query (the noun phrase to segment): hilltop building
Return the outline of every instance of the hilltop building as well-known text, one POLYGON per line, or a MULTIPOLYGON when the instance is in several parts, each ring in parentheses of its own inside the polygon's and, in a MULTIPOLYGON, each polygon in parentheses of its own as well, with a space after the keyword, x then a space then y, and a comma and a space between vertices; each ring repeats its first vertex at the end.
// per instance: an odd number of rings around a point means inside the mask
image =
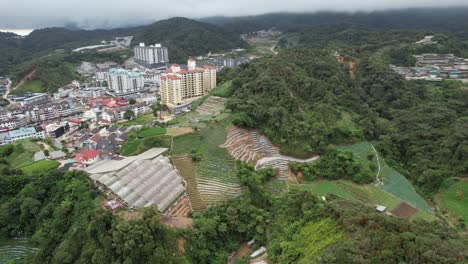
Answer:
POLYGON ((108 72, 108 85, 110 90, 117 95, 121 95, 126 94, 135 93, 144 89, 144 73, 129 71, 122 69, 111 68, 108 72))
POLYGON ((188 59, 187 69, 181 68, 179 64, 174 64, 161 75, 161 103, 166 105, 170 108, 172 107, 184 105, 191 102, 200 97, 207 95, 212 89, 216 87, 216 67, 206 65, 201 68, 196 68, 196 61, 192 59, 188 59))
POLYGON ((154 68, 159 67, 166 67, 169 62, 169 56, 168 49, 160 44, 151 45, 149 46, 145 46, 145 43, 140 43, 139 45, 134 47, 134 60, 138 63, 143 65, 146 67, 154 68))

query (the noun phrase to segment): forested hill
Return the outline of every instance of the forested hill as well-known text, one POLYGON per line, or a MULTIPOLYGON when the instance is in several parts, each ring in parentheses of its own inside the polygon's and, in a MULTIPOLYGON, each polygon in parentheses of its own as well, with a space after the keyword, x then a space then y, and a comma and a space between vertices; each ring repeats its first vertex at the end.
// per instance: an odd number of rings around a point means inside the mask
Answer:
POLYGON ((227 50, 240 47, 245 48, 249 45, 240 38, 238 34, 233 33, 215 25, 204 23, 181 17, 177 17, 166 20, 159 21, 147 27, 135 35, 134 44, 140 42, 144 42, 148 44, 162 43, 169 47, 170 57, 171 61, 180 62, 184 61, 189 56, 193 56, 207 53, 210 51, 215 52, 227 50))
POLYGON ((139 42, 144 42, 152 44, 161 42, 169 46, 171 61, 178 62, 184 61, 190 56, 198 55, 212 51, 223 51, 238 47, 246 47, 249 45, 241 39, 237 33, 233 33, 221 27, 184 18, 174 18, 172 19, 160 21, 150 25, 137 27, 106 30, 81 30, 62 28, 48 28, 36 30, 27 36, 20 39, 4 38, 1 36, 11 36, 4 32, 0 36, 0 75, 4 75, 9 73, 11 69, 19 64, 49 53, 57 49, 65 49, 67 52, 74 48, 86 45, 98 44, 101 40, 109 40, 118 36, 126 36, 130 35, 135 36, 135 45, 139 42))
POLYGON ((446 8, 408 9, 387 11, 347 13, 331 12, 303 13, 275 13, 256 16, 234 17, 213 17, 202 19, 202 21, 219 25, 229 30, 235 31, 239 33, 245 33, 275 27, 280 30, 285 31, 302 31, 312 26, 323 25, 357 24, 374 28, 389 29, 426 29, 442 31, 458 32, 462 34, 468 34, 466 30, 468 23, 466 16, 468 12, 468 8, 463 7, 461 8, 446 8))
POLYGON ((375 62, 365 55, 358 59, 356 69, 350 73, 349 65, 340 65, 333 55, 333 50, 315 49, 302 49, 298 50, 283 50, 276 56, 255 61, 243 66, 235 72, 228 73, 233 79, 233 95, 227 106, 236 113, 235 125, 262 129, 274 143, 281 145, 282 151, 291 155, 302 156, 325 152, 329 144, 343 144, 367 140, 377 140, 379 149, 390 160, 397 161, 421 190, 430 193, 435 192, 446 178, 468 173, 468 164, 466 158, 468 151, 466 147, 468 126, 467 113, 468 92, 462 88, 463 84, 455 82, 444 82, 430 85, 420 82, 407 82, 387 67, 375 62))

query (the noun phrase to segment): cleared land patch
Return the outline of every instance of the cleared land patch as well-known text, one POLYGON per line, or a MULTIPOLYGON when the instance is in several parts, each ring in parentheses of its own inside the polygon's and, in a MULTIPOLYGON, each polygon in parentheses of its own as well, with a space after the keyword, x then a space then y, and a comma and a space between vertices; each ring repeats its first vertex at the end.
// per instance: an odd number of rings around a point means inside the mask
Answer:
POLYGON ((404 202, 401 202, 396 208, 391 211, 391 213, 399 217, 404 218, 409 218, 411 217, 417 213, 418 209, 404 202))
POLYGON ((194 129, 191 127, 171 127, 166 129, 166 135, 171 136, 178 136, 194 132, 194 129))

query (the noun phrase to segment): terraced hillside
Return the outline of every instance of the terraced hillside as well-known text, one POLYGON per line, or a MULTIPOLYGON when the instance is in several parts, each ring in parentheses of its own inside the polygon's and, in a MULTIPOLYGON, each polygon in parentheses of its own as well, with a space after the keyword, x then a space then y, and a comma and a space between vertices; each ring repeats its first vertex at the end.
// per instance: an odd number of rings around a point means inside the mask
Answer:
POLYGON ((200 113, 202 115, 217 115, 221 113, 224 110, 225 106, 226 99, 221 97, 213 96, 209 96, 196 110, 196 112, 200 113))
POLYGON ((224 149, 219 147, 225 140, 226 136, 226 127, 222 124, 209 124, 207 127, 199 130, 194 133, 175 137, 171 153, 174 164, 186 181, 188 193, 194 211, 201 211, 208 206, 222 203, 242 194, 242 188, 237 175, 237 167, 235 159, 224 149), (191 155, 196 152, 200 160, 193 163, 191 155))

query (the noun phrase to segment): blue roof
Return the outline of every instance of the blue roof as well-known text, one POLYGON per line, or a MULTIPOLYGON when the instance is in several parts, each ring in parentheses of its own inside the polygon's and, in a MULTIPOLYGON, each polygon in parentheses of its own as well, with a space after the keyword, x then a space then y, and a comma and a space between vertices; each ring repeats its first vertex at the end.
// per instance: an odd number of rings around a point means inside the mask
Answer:
POLYGON ((111 68, 108 73, 112 75, 122 75, 126 74, 128 77, 135 78, 142 76, 144 76, 144 73, 129 71, 128 71, 124 69, 118 68, 120 69, 115 68, 111 68))
POLYGON ((7 136, 11 138, 14 138, 28 135, 36 133, 36 129, 33 127, 25 127, 27 128, 22 128, 15 130, 9 131, 7 136))

